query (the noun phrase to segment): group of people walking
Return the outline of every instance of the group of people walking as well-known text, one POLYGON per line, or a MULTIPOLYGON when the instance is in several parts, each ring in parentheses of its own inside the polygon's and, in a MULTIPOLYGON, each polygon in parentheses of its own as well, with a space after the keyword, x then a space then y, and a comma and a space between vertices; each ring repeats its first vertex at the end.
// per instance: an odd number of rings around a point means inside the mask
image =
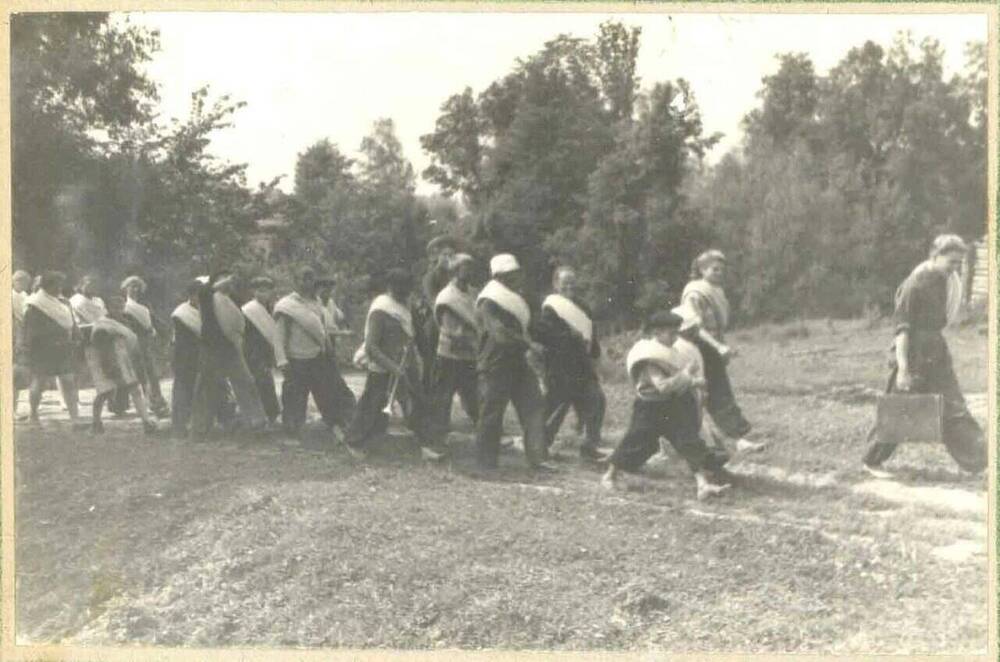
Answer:
MULTIPOLYGON (((622 472, 637 472, 668 441, 693 471, 699 499, 726 492, 732 477, 724 468, 732 448, 745 452, 761 451, 765 444, 747 439, 751 427, 736 401, 726 368, 736 351, 725 341, 731 313, 723 286, 727 258, 715 249, 697 256, 679 305, 654 311, 644 321, 642 335, 627 354, 626 366, 634 397, 629 428, 610 456, 601 451, 606 401, 598 368, 602 350, 591 310, 581 299, 573 267, 555 268, 552 291, 535 311, 525 297, 525 277, 514 254, 498 253, 489 260, 489 281, 477 293, 474 283, 477 261, 449 238, 439 237, 428 246, 430 266, 415 297, 413 275, 396 268, 385 274, 383 290, 370 304, 354 362, 367 373, 363 390, 357 401, 341 373, 334 353, 338 338, 347 334, 344 316, 332 298, 332 283, 307 266, 297 272, 291 293, 277 299, 275 281, 264 275, 250 281, 252 297, 240 307, 234 275, 223 271, 194 279, 173 314, 173 391, 169 411, 174 434, 204 440, 216 426, 226 429, 239 425, 247 435, 300 435, 310 394, 326 426, 355 459, 364 459, 371 441, 384 433, 396 402, 426 461, 446 458, 454 394, 475 426, 477 463, 484 473, 497 470, 506 409, 512 404, 520 424, 526 461, 535 471, 553 471, 553 441, 571 408, 582 426, 581 458, 608 464, 601 485, 617 490, 622 472), (280 399, 274 379, 275 368, 283 374, 280 399)), ((94 280, 85 278, 71 298, 63 298, 64 276, 54 271, 42 275, 29 295, 30 277, 21 271, 14 276, 15 392, 29 385, 31 420, 38 422, 38 407, 45 381, 58 380, 73 426, 80 428, 72 352, 81 345, 96 389, 91 428, 100 434, 103 405, 121 413, 131 398, 148 432, 157 429, 153 418, 167 415, 152 350, 158 331, 148 308, 141 302, 147 286, 139 276, 130 276, 106 303, 94 292, 94 280)), ((960 238, 936 239, 931 259, 905 282, 897 299, 896 366, 890 387, 945 392, 948 447, 965 468, 986 466, 982 433, 965 408, 940 332, 947 320, 947 285, 960 238)), ((874 446, 864 465, 874 472, 892 450, 874 446)))

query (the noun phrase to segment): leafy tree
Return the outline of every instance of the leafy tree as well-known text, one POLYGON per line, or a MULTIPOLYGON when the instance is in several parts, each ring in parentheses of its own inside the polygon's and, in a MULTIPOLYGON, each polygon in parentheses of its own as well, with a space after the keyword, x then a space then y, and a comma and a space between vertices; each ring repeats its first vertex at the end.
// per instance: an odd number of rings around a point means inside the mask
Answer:
POLYGON ((116 141, 133 126, 150 121, 156 88, 140 69, 158 48, 158 34, 129 26, 112 26, 106 13, 24 13, 11 16, 11 93, 13 241, 17 261, 35 271, 71 263, 78 239, 72 227, 80 221, 78 204, 97 183, 91 174, 103 143, 116 141))

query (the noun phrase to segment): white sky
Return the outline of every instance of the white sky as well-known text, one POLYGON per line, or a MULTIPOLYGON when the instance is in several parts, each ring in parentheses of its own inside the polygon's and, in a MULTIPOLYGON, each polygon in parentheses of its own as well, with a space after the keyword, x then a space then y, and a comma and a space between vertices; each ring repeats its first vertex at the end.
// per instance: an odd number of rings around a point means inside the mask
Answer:
MULTIPOLYGON (((147 71, 160 84, 163 118, 186 118, 191 92, 208 83, 213 96, 228 94, 249 104, 237 113, 234 126, 214 135, 211 150, 218 156, 248 165, 250 185, 285 174, 281 188, 291 191, 297 154, 324 136, 352 156, 378 117, 393 117, 407 156, 419 174, 430 162, 419 143, 419 136, 432 131, 442 102, 468 85, 477 93, 510 70, 515 59, 537 52, 544 42, 562 32, 590 39, 601 22, 611 17, 642 28, 638 69, 644 89, 659 81, 681 77, 690 81, 701 109, 706 133, 720 131, 726 135, 709 159, 713 160, 740 141, 739 121, 755 104, 761 78, 776 70, 775 53, 792 51, 809 53, 820 75, 836 64, 849 49, 869 39, 888 46, 898 30, 910 30, 917 41, 930 35, 945 47, 947 74, 962 70, 966 42, 987 39, 986 15, 821 15, 684 14, 408 13, 342 14, 132 13, 129 21, 160 30, 162 47, 147 71)), ((418 193, 435 193, 435 186, 419 180, 418 193)))

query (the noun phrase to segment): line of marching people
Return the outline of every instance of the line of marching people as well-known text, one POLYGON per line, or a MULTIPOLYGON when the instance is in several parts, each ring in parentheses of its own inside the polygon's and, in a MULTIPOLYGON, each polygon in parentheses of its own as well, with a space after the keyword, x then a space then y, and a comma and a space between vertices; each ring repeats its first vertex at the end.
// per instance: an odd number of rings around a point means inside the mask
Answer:
MULTIPOLYGON (((338 338, 346 333, 344 316, 331 297, 332 283, 307 266, 296 274, 292 292, 277 300, 275 282, 264 275, 250 281, 251 298, 240 307, 233 274, 221 272, 195 279, 172 314, 174 384, 169 412, 173 434, 203 441, 217 428, 255 436, 300 436, 310 395, 332 435, 357 459, 365 458, 371 441, 384 433, 396 402, 425 460, 437 461, 447 456, 452 402, 456 394, 475 427, 477 462, 482 473, 497 470, 506 409, 514 405, 528 466, 539 472, 555 471, 553 442, 570 409, 575 411, 585 437, 578 453, 587 461, 608 463, 601 484, 610 489, 619 488, 621 472, 635 472, 668 441, 694 472, 699 499, 721 493, 729 487, 727 444, 747 452, 764 448, 745 438, 751 428, 735 401, 725 368, 734 351, 723 340, 730 310, 722 286, 726 257, 714 250, 698 257, 680 306, 655 312, 645 321, 643 335, 627 355, 627 369, 634 391, 631 422, 619 446, 609 455, 601 450, 606 401, 598 370, 602 352, 590 308, 580 299, 576 272, 566 265, 555 270, 552 290, 535 313, 524 296, 525 277, 515 256, 498 253, 489 262, 490 281, 477 293, 475 286, 476 260, 443 236, 429 244, 431 265, 414 297, 415 281, 408 272, 394 268, 384 276, 384 289, 371 303, 365 319, 364 339, 353 360, 367 375, 357 401, 341 374, 334 352, 338 338), (283 374, 280 399, 274 379, 275 368, 283 374)), ((149 433, 169 411, 161 393, 152 349, 158 333, 150 310, 141 302, 147 286, 139 276, 130 276, 106 303, 96 294, 93 279, 85 278, 71 297, 63 296, 64 276, 55 272, 44 274, 35 292, 28 294, 27 275, 19 272, 13 281, 17 362, 29 374, 31 419, 37 422, 42 381, 56 377, 74 425, 80 427, 71 355, 74 343, 81 345, 97 392, 90 429, 100 434, 104 405, 120 413, 132 401, 149 433)))

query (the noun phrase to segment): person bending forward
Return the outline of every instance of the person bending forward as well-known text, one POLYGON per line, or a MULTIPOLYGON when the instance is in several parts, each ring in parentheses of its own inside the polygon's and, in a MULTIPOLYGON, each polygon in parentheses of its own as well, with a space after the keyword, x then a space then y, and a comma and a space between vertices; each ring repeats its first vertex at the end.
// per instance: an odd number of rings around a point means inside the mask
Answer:
POLYGON ((671 311, 652 314, 644 326, 643 336, 630 350, 626 360, 628 374, 636 393, 628 430, 609 460, 609 467, 601 482, 608 489, 616 489, 620 472, 637 472, 660 448, 659 438, 664 436, 695 474, 698 500, 722 493, 729 487, 715 481, 725 461, 710 450, 699 435, 700 419, 696 390, 701 385, 694 376, 697 371, 696 365, 688 363, 673 347, 682 319, 671 311))

